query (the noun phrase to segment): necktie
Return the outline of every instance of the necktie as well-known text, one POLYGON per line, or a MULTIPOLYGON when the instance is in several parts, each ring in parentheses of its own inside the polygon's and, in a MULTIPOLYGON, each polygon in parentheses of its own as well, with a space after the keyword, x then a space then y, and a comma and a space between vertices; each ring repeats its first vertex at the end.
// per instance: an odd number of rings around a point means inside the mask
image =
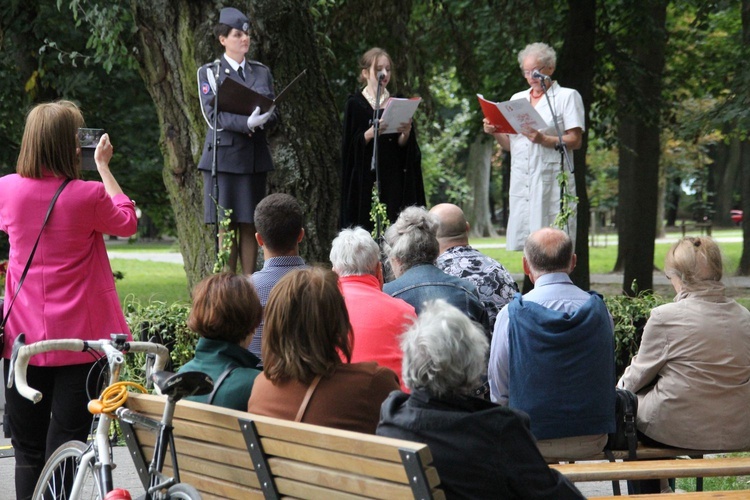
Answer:
POLYGON ((245 77, 243 67, 241 66, 239 66, 237 71, 240 78, 244 81, 245 81, 245 77))

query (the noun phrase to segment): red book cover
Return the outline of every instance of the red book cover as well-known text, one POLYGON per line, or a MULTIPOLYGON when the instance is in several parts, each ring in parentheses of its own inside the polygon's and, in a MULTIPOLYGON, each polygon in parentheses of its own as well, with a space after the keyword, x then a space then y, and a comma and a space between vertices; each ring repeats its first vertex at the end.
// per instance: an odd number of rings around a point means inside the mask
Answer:
POLYGON ((484 115, 489 121, 491 125, 496 126, 496 133, 501 133, 515 134, 520 133, 515 130, 501 112, 496 103, 486 100, 482 95, 477 94, 478 99, 484 115))

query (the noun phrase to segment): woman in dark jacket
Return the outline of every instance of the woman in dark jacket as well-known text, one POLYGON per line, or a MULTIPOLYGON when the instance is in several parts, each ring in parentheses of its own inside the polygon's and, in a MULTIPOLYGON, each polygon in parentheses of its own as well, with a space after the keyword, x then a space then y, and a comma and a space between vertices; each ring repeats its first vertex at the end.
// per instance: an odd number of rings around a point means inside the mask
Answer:
POLYGON ((377 434, 390 437, 424 443, 429 446, 444 490, 448 498, 487 499, 580 499, 584 497, 565 477, 549 468, 537 448, 529 429, 529 418, 523 413, 471 396, 472 389, 478 386, 485 371, 485 354, 489 344, 482 330, 456 308, 441 299, 427 304, 413 326, 406 332, 402 341, 403 357, 403 382, 412 390, 411 395, 395 390, 383 404, 377 434))

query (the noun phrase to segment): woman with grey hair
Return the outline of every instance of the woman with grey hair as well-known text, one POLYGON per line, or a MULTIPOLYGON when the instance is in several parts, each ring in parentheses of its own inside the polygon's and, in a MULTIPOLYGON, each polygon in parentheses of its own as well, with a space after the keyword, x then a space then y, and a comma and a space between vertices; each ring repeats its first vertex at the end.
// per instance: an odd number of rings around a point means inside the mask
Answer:
MULTIPOLYGON (((527 99, 544 120, 546 127, 539 130, 527 130, 519 134, 500 133, 488 120, 484 119, 484 131, 493 136, 503 149, 511 153, 511 181, 509 193, 510 215, 508 222, 506 247, 510 250, 522 250, 526 237, 532 232, 544 227, 552 226, 560 209, 561 191, 558 185, 557 176, 561 171, 561 155, 559 151, 559 141, 553 117, 557 117, 557 123, 562 133, 562 140, 569 151, 580 149, 585 128, 585 112, 581 96, 576 90, 563 87, 550 78, 556 67, 556 55, 553 48, 543 43, 531 43, 518 53, 518 60, 522 74, 528 85, 527 89, 513 95, 510 100, 527 99)), ((567 182, 567 194, 575 197, 576 191, 571 165, 567 165, 563 170, 569 174, 567 182)), ((573 239, 576 233, 575 212, 568 218, 565 230, 573 239)), ((575 211, 575 202, 569 206, 575 211)))
POLYGON ((405 384, 411 391, 411 395, 398 391, 391 393, 382 405, 380 422, 376 431, 378 435, 425 443, 429 446, 447 498, 496 499, 579 499, 584 497, 565 477, 549 468, 537 448, 529 429, 529 418, 523 413, 471 396, 472 390, 482 380, 488 343, 481 329, 457 309, 441 300, 426 304, 420 316, 402 337, 402 349, 404 353, 402 372, 405 384))
POLYGON ((441 299, 456 307, 473 320, 481 324, 485 331, 489 334, 489 322, 488 315, 473 283, 449 275, 433 265, 439 254, 439 244, 437 238, 438 218, 423 208, 413 206, 403 210, 395 223, 388 228, 385 234, 386 251, 396 279, 383 285, 383 291, 412 305, 419 315, 425 301, 441 299))

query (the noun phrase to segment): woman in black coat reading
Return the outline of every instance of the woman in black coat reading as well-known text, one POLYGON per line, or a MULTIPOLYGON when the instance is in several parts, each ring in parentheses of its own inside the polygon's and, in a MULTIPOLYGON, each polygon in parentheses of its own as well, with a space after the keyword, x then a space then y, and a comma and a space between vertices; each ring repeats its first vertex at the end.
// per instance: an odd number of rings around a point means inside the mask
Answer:
MULTIPOLYGON (((341 227, 360 226, 371 231, 375 224, 370 217, 372 202, 372 193, 377 174, 371 168, 374 133, 372 121, 374 110, 378 108, 378 117, 382 117, 382 110, 390 98, 387 86, 391 80, 392 62, 390 56, 382 49, 376 47, 367 51, 360 59, 360 72, 359 81, 366 86, 348 98, 344 113, 344 124, 342 148, 342 186, 341 227), (380 100, 376 103, 379 74, 381 86, 380 100)), ((378 157, 380 188, 380 200, 387 208, 387 217, 389 222, 395 221, 403 208, 412 205, 425 206, 425 198, 421 167, 421 155, 411 121, 401 124, 395 132, 381 127, 378 139, 378 157)))

